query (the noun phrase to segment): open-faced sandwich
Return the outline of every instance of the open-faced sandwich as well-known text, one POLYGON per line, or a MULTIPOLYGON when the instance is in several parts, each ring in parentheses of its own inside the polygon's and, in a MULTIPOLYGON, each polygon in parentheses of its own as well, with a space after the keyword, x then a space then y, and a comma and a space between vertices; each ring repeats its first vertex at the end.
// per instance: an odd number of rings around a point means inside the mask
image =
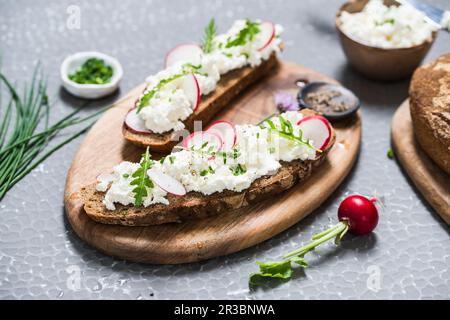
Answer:
POLYGON ((301 111, 289 111, 272 117, 257 125, 235 125, 226 121, 219 121, 213 124, 204 131, 197 131, 191 134, 168 155, 157 161, 151 159, 148 148, 139 163, 123 162, 115 166, 112 173, 102 174, 97 178, 97 182, 83 188, 77 196, 81 196, 86 214, 94 220, 102 223, 135 226, 154 225, 210 216, 229 210, 241 208, 255 202, 261 201, 292 187, 296 182, 306 179, 311 173, 325 158, 335 141, 335 132, 327 120, 313 111, 305 109, 301 111))
POLYGON ((129 141, 140 146, 149 147, 154 151, 169 152, 180 139, 182 130, 193 131, 194 121, 201 121, 205 124, 234 97, 247 87, 262 77, 277 65, 277 54, 281 51, 282 43, 280 37, 283 28, 270 22, 239 20, 224 34, 216 34, 216 27, 213 19, 206 29, 202 46, 194 44, 186 44, 180 45, 170 51, 166 57, 166 65, 164 70, 146 79, 147 86, 126 117, 124 122, 123 131, 124 137, 129 141))
POLYGON ((443 170, 450 175, 450 52, 429 63, 417 69, 414 74, 411 83, 409 92, 410 96, 410 110, 416 139, 427 155, 443 170))

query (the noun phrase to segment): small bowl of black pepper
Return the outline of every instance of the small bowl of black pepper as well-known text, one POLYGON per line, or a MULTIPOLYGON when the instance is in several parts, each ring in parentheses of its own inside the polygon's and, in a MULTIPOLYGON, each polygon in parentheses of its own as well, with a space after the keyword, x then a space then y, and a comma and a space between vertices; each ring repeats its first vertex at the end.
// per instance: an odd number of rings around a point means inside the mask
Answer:
POLYGON ((337 121, 346 119, 352 116, 360 108, 360 100, 353 92, 340 85, 323 82, 313 82, 302 85, 297 96, 297 97, 300 108, 306 108, 311 109, 321 114, 330 121, 337 121))

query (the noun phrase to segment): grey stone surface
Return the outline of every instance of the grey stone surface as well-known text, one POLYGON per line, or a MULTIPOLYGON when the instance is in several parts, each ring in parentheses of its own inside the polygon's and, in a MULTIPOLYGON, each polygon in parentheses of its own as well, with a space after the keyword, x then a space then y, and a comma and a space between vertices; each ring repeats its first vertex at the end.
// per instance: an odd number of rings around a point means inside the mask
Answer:
MULTIPOLYGON (((395 109, 407 96, 408 81, 390 84, 372 82, 361 77, 348 68, 334 30, 334 15, 341 1, 320 0, 214 1, 185 0, 181 1, 82 1, 78 0, 46 1, 0 0, 0 46, 4 72, 19 82, 28 78, 35 62, 41 60, 48 76, 50 91, 55 93, 57 102, 53 110, 54 117, 59 117, 81 103, 60 90, 59 65, 67 54, 84 50, 98 50, 117 57, 123 65, 125 73, 119 94, 107 100, 98 101, 96 105, 107 104, 139 83, 149 74, 158 71, 168 49, 180 42, 197 40, 210 17, 215 16, 223 29, 235 19, 248 16, 276 21, 285 26, 286 49, 282 58, 300 63, 336 78, 358 94, 363 104, 363 142, 360 157, 353 171, 337 191, 316 212, 293 227, 270 240, 242 252, 200 263, 174 266, 160 266, 132 263, 105 256, 81 241, 70 228, 64 215, 63 191, 66 174, 81 138, 53 156, 14 188, 0 204, 0 299, 44 298, 55 299, 162 299, 175 298, 304 299, 339 298, 450 299, 450 249, 449 228, 422 198, 396 162, 385 157, 390 144, 390 122, 395 109), (369 194, 376 192, 384 198, 386 208, 381 214, 379 226, 371 236, 358 238, 349 236, 340 247, 327 246, 310 255, 311 266, 303 274, 300 270, 292 281, 280 284, 272 283, 251 292, 247 285, 248 274, 256 270, 255 260, 277 259, 281 254, 299 246, 314 233, 325 228, 336 220, 337 205, 345 195, 354 192, 369 194), (81 29, 69 30, 66 26, 68 5, 77 5, 81 11, 81 29), (381 281, 378 290, 372 276, 379 272, 381 281), (74 280, 79 271, 80 287, 74 280)), ((442 32, 426 60, 432 59, 450 49, 450 35, 442 32)), ((440 6, 450 5, 447 0, 431 1, 440 6)))

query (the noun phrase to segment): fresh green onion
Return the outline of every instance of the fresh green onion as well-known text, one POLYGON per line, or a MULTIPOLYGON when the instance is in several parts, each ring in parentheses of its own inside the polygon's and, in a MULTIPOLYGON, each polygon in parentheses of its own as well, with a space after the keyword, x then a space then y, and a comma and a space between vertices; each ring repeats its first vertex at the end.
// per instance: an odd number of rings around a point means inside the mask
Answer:
MULTIPOLYGON (((55 152, 87 131, 95 123, 95 118, 106 110, 109 106, 103 108, 91 115, 83 117, 77 115, 84 107, 79 107, 53 124, 50 124, 50 114, 52 106, 49 102, 46 83, 40 65, 34 69, 30 87, 24 86, 24 93, 20 96, 17 89, 0 69, 0 86, 0 94, 3 94, 4 87, 9 97, 8 102, 0 124, 0 202, 11 188, 55 152), (63 129, 85 122, 89 122, 86 126, 54 146, 48 147, 50 143, 63 129)), ((1 105, 2 100, 0 96, 0 110, 4 109, 1 105)))

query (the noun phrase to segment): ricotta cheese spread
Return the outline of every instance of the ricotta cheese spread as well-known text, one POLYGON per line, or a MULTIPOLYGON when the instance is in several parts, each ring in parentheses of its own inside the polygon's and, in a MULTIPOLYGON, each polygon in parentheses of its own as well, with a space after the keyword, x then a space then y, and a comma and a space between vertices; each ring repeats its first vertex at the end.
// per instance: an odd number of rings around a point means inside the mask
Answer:
MULTIPOLYGON (((176 149, 169 155, 159 162, 154 162, 155 167, 180 182, 185 188, 187 192, 194 191, 207 195, 228 190, 239 192, 248 188, 257 179, 261 177, 275 174, 284 162, 289 162, 295 160, 313 160, 316 156, 316 150, 309 145, 283 137, 270 129, 266 121, 261 125, 236 125, 237 138, 235 146, 227 152, 209 152, 208 146, 198 149, 176 149)), ((137 163, 124 162, 114 167, 113 178, 100 181, 97 186, 98 191, 105 192, 104 204, 110 210, 114 210, 114 203, 120 203, 124 205, 134 204, 133 188, 130 184, 132 179, 130 178, 139 167, 137 163)), ((166 193, 155 184, 155 188, 147 188, 148 195, 144 200, 143 206, 147 206, 157 203, 168 204, 166 193)), ((287 111, 280 116, 292 126, 293 132, 299 132, 298 121, 302 119, 303 115, 297 111, 287 111)), ((272 124, 280 131, 281 126, 280 117, 276 116, 270 119, 272 124)))
MULTIPOLYGON (((113 168, 113 173, 99 180, 99 182, 96 187, 97 191, 106 192, 104 198, 103 203, 108 210, 116 210, 115 203, 119 203, 123 205, 133 205, 135 202, 135 198, 133 190, 136 186, 131 185, 133 173, 137 171, 139 167, 139 163, 134 163, 125 161, 117 165, 113 168)), ((169 204, 168 200, 164 197, 168 194, 156 185, 152 188, 147 188, 148 195, 143 200, 143 205, 146 207, 155 203, 169 204)))
MULTIPOLYGON (((248 65, 252 67, 258 66, 263 60, 267 60, 273 52, 279 53, 281 41, 279 36, 284 29, 279 25, 275 25, 275 37, 263 50, 257 50, 265 44, 259 43, 258 38, 254 37, 253 41, 247 41, 228 47, 227 44, 231 39, 235 39, 243 29, 247 27, 248 20, 237 20, 226 33, 218 35, 213 38, 213 50, 209 53, 203 55, 200 66, 193 66, 192 71, 197 79, 201 95, 208 95, 215 90, 221 75, 248 65)), ((193 112, 191 104, 180 87, 181 78, 163 85, 157 92, 143 107, 137 114, 144 122, 146 128, 156 133, 164 133, 172 130, 177 131, 184 129, 184 122, 193 112)), ((186 71, 188 67, 186 62, 181 62, 147 78, 147 86, 139 101, 140 104, 143 97, 158 86, 161 82, 186 71)), ((253 23, 259 25, 259 21, 253 23)))
POLYGON ((426 20, 424 14, 408 4, 404 4, 397 6, 385 6, 382 0, 370 0, 361 12, 355 13, 351 13, 343 11, 340 16, 341 28, 344 33, 350 37, 367 45, 384 48, 404 48, 419 45, 432 38, 432 33, 438 29, 426 20))

